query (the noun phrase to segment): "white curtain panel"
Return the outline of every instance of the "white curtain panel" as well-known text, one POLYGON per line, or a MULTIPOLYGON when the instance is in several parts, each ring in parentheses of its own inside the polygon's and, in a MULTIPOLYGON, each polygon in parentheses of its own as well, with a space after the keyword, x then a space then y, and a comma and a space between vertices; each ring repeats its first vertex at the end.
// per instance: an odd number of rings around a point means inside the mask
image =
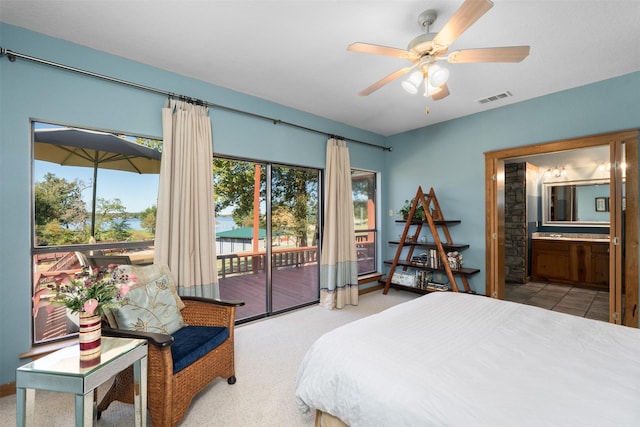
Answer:
POLYGON ((358 305, 357 260, 354 229, 354 218, 352 192, 350 160, 349 153, 345 141, 329 138, 327 145, 325 188, 325 205, 324 226, 321 257, 320 284, 320 305, 328 309, 341 308, 348 304, 358 305))
POLYGON ((213 153, 211 123, 207 108, 176 100, 169 99, 162 111, 163 137, 163 148, 158 199, 154 263, 168 265, 174 277, 180 295, 219 298, 215 241, 215 223, 213 195, 212 157, 213 153))

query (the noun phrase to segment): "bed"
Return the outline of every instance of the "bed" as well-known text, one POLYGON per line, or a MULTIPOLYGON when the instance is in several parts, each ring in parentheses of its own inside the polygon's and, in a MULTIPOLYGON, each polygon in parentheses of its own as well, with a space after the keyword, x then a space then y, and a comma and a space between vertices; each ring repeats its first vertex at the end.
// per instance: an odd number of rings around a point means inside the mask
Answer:
POLYGON ((353 427, 394 426, 543 426, 558 425, 593 426, 640 426, 640 330, 476 295, 442 292, 423 296, 338 328, 320 337, 309 349, 299 367, 295 397, 302 412, 316 415, 316 425, 347 425, 353 427))

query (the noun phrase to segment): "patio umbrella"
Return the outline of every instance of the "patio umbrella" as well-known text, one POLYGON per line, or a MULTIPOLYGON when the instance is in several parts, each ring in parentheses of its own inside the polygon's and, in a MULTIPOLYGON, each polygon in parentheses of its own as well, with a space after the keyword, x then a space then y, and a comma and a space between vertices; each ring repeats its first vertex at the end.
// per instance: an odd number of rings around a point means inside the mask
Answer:
POLYGON ((140 145, 125 138, 111 133, 64 127, 58 128, 34 129, 35 159, 67 166, 93 167, 93 182, 91 228, 91 236, 95 237, 95 223, 97 176, 97 172, 99 168, 133 172, 142 174, 147 173, 151 174, 160 172, 161 153, 156 150, 140 145))

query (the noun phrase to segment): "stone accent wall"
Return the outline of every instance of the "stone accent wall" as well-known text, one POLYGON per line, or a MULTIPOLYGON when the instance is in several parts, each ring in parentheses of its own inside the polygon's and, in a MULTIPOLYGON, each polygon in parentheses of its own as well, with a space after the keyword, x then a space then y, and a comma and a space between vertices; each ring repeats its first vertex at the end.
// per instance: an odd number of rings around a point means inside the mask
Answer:
POLYGON ((526 186, 526 163, 511 163, 505 165, 505 282, 526 283, 527 279, 527 210, 526 203, 527 199, 526 186))

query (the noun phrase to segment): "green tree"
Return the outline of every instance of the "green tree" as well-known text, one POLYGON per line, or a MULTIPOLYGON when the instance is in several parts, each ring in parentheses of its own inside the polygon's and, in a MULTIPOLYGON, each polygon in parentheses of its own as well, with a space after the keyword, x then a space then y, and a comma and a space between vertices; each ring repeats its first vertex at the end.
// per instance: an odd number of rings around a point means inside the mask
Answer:
POLYGON ((126 241, 131 235, 130 227, 127 222, 128 216, 126 209, 119 198, 110 199, 98 198, 96 202, 96 224, 95 229, 96 235, 96 239, 102 241, 126 241))
POLYGON ((142 212, 140 216, 141 222, 141 226, 145 229, 154 234, 155 234, 156 229, 157 205, 153 205, 142 212))
POLYGON ((42 182, 36 182, 34 189, 35 233, 39 245, 55 245, 69 243, 81 243, 87 241, 86 226, 87 215, 86 206, 81 197, 81 192, 86 186, 81 180, 68 181, 51 173, 47 173, 42 182))
POLYGON ((44 181, 36 183, 34 191, 35 211, 35 221, 36 225, 44 225, 56 219, 65 228, 84 223, 87 217, 85 204, 81 197, 81 192, 85 187, 83 181, 75 180, 70 182, 63 178, 58 178, 55 174, 47 173, 44 178, 44 181))
MULTIPOLYGON (((315 227, 317 223, 317 218, 308 216, 308 212, 316 212, 318 199, 317 173, 309 170, 284 167, 273 167, 271 179, 272 191, 272 217, 274 221, 274 228, 278 233, 295 236, 297 246, 306 246, 309 234, 315 235, 315 227)), ((232 216, 236 224, 251 226, 253 222, 255 174, 256 164, 242 161, 236 161, 216 158, 213 162, 214 174, 214 195, 216 214, 229 207, 233 208, 232 216)), ((266 180, 264 168, 260 171, 260 199, 264 201, 266 192, 266 180)), ((265 217, 260 215, 260 225, 264 227, 265 217)))
POLYGON ((85 230, 75 231, 62 227, 57 220, 53 220, 50 222, 37 228, 38 245, 62 245, 71 244, 86 243, 88 239, 84 231, 85 230))
POLYGON ((317 175, 315 171, 304 169, 281 167, 272 169, 272 207, 285 207, 293 215, 293 221, 287 233, 296 237, 296 246, 303 247, 308 245, 308 237, 311 233, 315 241, 317 222, 315 216, 318 206, 318 196, 317 175), (312 217, 307 214, 313 212, 312 217))
POLYGON ((135 141, 137 143, 146 147, 154 149, 154 150, 162 152, 162 140, 158 140, 145 138, 137 137, 135 141))
MULTIPOLYGON (((236 224, 251 226, 253 222, 254 192, 253 194, 255 171, 255 163, 215 158, 213 161, 214 185, 214 193, 215 211, 217 215, 226 208, 233 207, 232 216, 236 224)), ((264 199, 265 190, 264 185, 264 170, 261 170, 261 190, 260 188, 261 199, 264 199)), ((265 223, 262 215, 260 219, 261 224, 265 223)))

